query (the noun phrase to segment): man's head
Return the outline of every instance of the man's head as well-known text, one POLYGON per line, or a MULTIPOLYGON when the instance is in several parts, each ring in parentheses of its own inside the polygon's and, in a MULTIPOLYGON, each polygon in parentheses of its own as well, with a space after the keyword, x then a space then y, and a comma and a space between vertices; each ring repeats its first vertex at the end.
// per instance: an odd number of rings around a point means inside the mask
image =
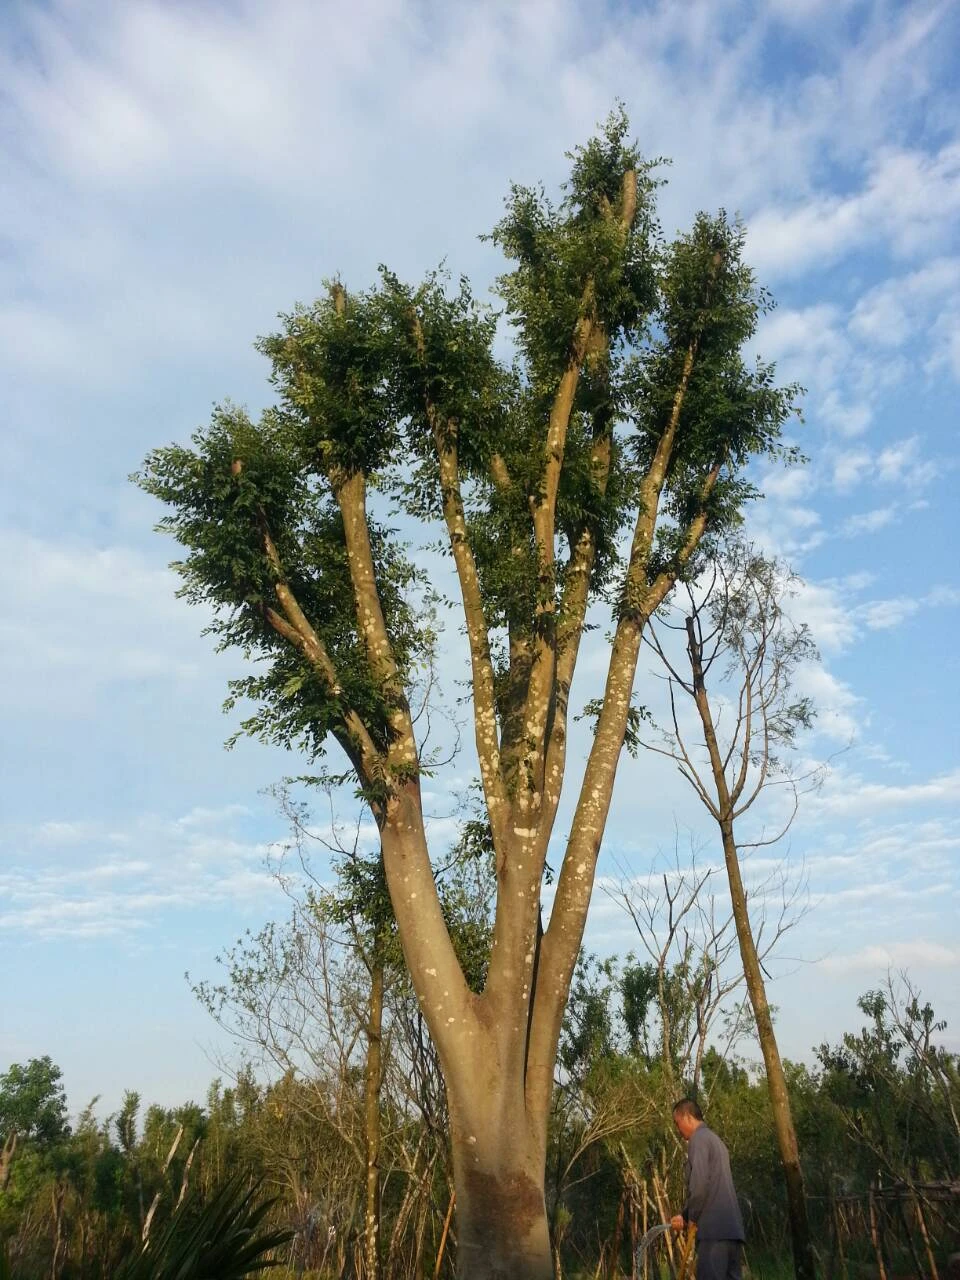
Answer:
POLYGON ((678 1131, 685 1141, 689 1139, 696 1130, 703 1122, 702 1112, 697 1102, 689 1098, 684 1098, 675 1104, 673 1111, 673 1121, 678 1131))

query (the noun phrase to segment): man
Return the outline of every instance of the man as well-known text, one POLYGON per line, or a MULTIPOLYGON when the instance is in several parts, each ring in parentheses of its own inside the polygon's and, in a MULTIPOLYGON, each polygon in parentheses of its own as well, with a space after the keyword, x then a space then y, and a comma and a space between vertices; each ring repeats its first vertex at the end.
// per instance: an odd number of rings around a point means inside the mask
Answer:
POLYGON ((700 1106, 691 1099, 683 1099, 673 1107, 673 1121, 682 1138, 687 1142, 686 1183, 687 1198, 683 1211, 671 1218, 671 1225, 679 1232, 691 1221, 697 1228, 697 1280, 741 1280, 741 1248, 745 1237, 742 1219, 731 1174, 728 1151, 724 1143, 704 1122, 700 1106))

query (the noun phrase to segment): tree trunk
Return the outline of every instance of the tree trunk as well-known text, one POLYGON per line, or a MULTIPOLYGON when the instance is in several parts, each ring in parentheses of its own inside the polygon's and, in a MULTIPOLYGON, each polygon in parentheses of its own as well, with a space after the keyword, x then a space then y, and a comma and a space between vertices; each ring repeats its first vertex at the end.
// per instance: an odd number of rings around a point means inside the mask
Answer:
POLYGON ((372 964, 365 1080, 366 1177, 364 1257, 367 1280, 379 1280, 381 1274, 380 1251, 380 1161, 381 1135, 380 1108, 382 1031, 384 988, 384 966, 376 948, 372 964))
POLYGON ((419 804, 408 794, 399 798, 381 829, 384 864, 405 958, 439 1057, 447 1095, 457 1214, 457 1267, 463 1280, 552 1280, 552 1263, 545 1196, 546 1134, 557 1040, 551 1038, 549 1063, 541 1052, 533 1069, 535 1054, 527 1034, 544 975, 537 970, 539 868, 500 871, 511 883, 508 902, 502 884, 498 912, 500 954, 511 958, 496 966, 498 939, 495 927, 492 965, 500 981, 489 974, 483 996, 474 995, 466 984, 443 919, 427 853, 419 804))
POLYGON ((512 1117, 500 1091, 484 1088, 479 1078, 477 1091, 464 1105, 450 1095, 451 1143, 456 1191, 458 1275, 464 1280, 552 1280, 553 1266, 544 1191, 545 1155, 541 1142, 534 1137, 521 1103, 512 1117))
POLYGON ((816 1265, 806 1208, 806 1203, 796 1135, 782 1063, 778 1048, 763 977, 750 922, 734 831, 733 805, 705 685, 701 651, 697 641, 693 618, 687 618, 688 650, 693 678, 694 697, 702 725, 717 796, 721 837, 744 976, 755 1019, 766 1075, 779 1151, 783 1165, 795 1269, 796 1280, 816 1280, 816 1265))
POLYGON ((7 1136, 0 1152, 0 1192, 5 1190, 10 1179, 12 1164, 17 1149, 18 1135, 16 1130, 12 1130, 7 1136))
POLYGON ((796 1280, 816 1280, 816 1266, 807 1214, 805 1194, 797 1141, 785 1076, 777 1043, 762 973, 750 924, 731 821, 724 819, 721 824, 724 854, 745 980, 755 1019, 764 1062, 777 1142, 783 1166, 793 1249, 796 1280))

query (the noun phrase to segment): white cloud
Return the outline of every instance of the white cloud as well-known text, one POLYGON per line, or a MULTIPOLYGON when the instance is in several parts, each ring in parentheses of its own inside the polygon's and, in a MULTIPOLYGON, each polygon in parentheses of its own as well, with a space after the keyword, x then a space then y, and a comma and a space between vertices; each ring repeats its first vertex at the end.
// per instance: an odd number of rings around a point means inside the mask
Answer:
POLYGON ((882 347, 897 347, 922 338, 938 322, 945 304, 954 297, 960 284, 960 257, 939 257, 910 273, 894 277, 874 287, 861 296, 853 310, 849 323, 850 330, 859 337, 882 347))
POLYGON ((798 584, 795 604, 790 609, 791 616, 799 623, 807 624, 816 643, 823 652, 839 652, 846 648, 856 637, 856 625, 851 610, 841 597, 839 584, 831 582, 819 583, 803 581, 798 584))
POLYGON ((913 596, 902 596, 868 602, 856 607, 854 617, 871 630, 883 630, 897 626, 924 608, 948 607, 960 603, 960 589, 944 586, 937 586, 924 594, 913 596))
POLYGON ((877 457, 875 465, 880 479, 887 482, 896 482, 902 479, 913 479, 918 465, 917 458, 919 443, 916 435, 893 443, 882 450, 877 457))
POLYGON ((960 588, 949 586, 935 586, 924 598, 924 603, 933 606, 947 606, 960 604, 960 588))
POLYGON ((2 700, 8 716, 27 704, 35 711, 42 702, 64 714, 90 707, 102 689, 133 681, 196 682, 204 668, 202 650, 198 652, 197 633, 203 622, 175 595, 178 583, 172 572, 150 563, 144 556, 126 547, 89 545, 72 539, 60 542, 28 536, 10 529, 0 531, 0 587, 5 603, 5 617, 0 623, 0 661, 7 675, 2 700))
POLYGON ((863 972, 869 971, 879 973, 888 970, 947 969, 960 967, 960 947, 943 945, 923 939, 916 939, 883 944, 868 945, 852 953, 830 956, 819 962, 821 967, 830 973, 863 972))
MULTIPOLYGON (((938 466, 934 461, 923 456, 920 437, 914 436, 892 441, 879 450, 872 450, 864 446, 838 451, 829 456, 833 488, 840 493, 847 493, 868 483, 872 485, 895 485, 911 494, 916 494, 928 486, 938 477, 938 466)), ((891 508, 889 519, 895 513, 891 508)))
POLYGON ((888 506, 850 516, 846 519, 841 527, 841 532, 846 536, 855 536, 874 533, 887 526, 897 518, 897 511, 895 507, 888 506))
POLYGON ((871 602, 860 607, 857 612, 858 617, 869 630, 883 630, 898 626, 905 620, 915 614, 920 608, 920 601, 912 597, 900 597, 871 602))
POLYGON ((758 483, 761 491, 769 503, 774 501, 792 503, 808 495, 813 485, 812 475, 807 467, 795 466, 768 470, 761 477, 758 483))
POLYGON ((846 492, 857 486, 868 472, 871 465, 872 457, 869 451, 863 448, 844 451, 834 457, 833 462, 833 474, 832 481, 834 488, 841 492, 846 492))
POLYGON ((0 873, 0 930, 34 939, 116 937, 159 934, 177 913, 207 911, 220 906, 267 911, 280 899, 277 883, 265 866, 269 846, 237 835, 250 811, 242 805, 226 805, 219 809, 196 809, 176 819, 147 814, 126 824, 101 822, 45 823, 36 828, 8 827, 4 834, 4 868, 0 873))
POLYGON ((890 810, 906 806, 950 804, 960 800, 960 767, 921 782, 888 784, 865 780, 854 775, 836 773, 816 799, 814 805, 821 815, 871 815, 880 810, 890 810))
POLYGON ((812 664, 799 669, 795 677, 793 686, 797 694, 811 698, 816 709, 815 729, 817 734, 836 744, 843 746, 861 738, 869 716, 864 700, 846 683, 820 664, 812 664))
POLYGON ((924 367, 931 376, 936 375, 945 370, 956 380, 960 380, 960 308, 955 299, 944 308, 934 324, 932 349, 924 367))
POLYGON ((748 242, 751 259, 764 271, 783 276, 799 275, 816 265, 825 268, 850 250, 883 243, 896 255, 910 256, 947 242, 960 209, 960 145, 949 143, 933 154, 907 149, 888 149, 871 160, 869 172, 860 190, 845 196, 826 194, 813 195, 791 207, 775 206, 762 209, 750 219, 748 242))

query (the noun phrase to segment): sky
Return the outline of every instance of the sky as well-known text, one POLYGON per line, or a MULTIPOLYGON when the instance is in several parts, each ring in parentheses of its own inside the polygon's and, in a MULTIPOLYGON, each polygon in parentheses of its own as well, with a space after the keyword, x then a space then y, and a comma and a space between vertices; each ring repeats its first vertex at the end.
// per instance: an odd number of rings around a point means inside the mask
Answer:
MULTIPOLYGON (((820 712, 800 761, 831 763, 820 792, 807 796, 781 855, 792 883, 805 882, 807 910, 783 942, 772 988, 783 1052, 799 1060, 858 1024, 856 996, 903 969, 948 1022, 944 1042, 960 1051, 960 811, 956 403, 960 378, 960 110, 956 78, 960 9, 949 3, 830 0, 461 3, 457 0, 196 0, 7 0, 0 8, 0 854, 0 1068, 47 1053, 62 1067, 71 1107, 116 1108, 125 1088, 166 1105, 202 1096, 230 1048, 199 1008, 183 975, 215 978, 217 953, 286 909, 264 862, 287 833, 269 789, 304 762, 250 741, 222 750, 236 722, 220 713, 227 679, 244 668, 236 655, 215 655, 199 614, 175 598, 174 546, 152 530, 162 512, 128 480, 150 448, 187 437, 226 396, 258 411, 271 397, 254 339, 338 272, 348 287, 366 287, 381 262, 414 281, 442 260, 484 295, 501 264, 481 235, 494 225, 512 180, 559 189, 569 151, 622 99, 644 154, 671 158, 659 214, 670 236, 702 209, 727 208, 747 224, 747 257, 778 301, 752 346, 805 389, 802 469, 764 471, 748 530, 765 548, 787 557, 804 581, 791 609, 811 627, 822 657, 798 677, 820 712)), ((608 888, 698 849, 701 866, 718 863, 710 828, 670 764, 650 755, 622 763, 600 869, 608 888)), ((602 954, 639 947, 628 918, 600 886, 586 944, 602 954)), ((450 837, 450 796, 470 773, 468 751, 431 795, 436 848, 450 837)), ((448 689, 464 668, 455 625, 443 653, 448 689)), ((603 668, 596 645, 584 654, 584 690, 603 668)), ((637 696, 654 681, 650 657, 641 657, 637 696)))

